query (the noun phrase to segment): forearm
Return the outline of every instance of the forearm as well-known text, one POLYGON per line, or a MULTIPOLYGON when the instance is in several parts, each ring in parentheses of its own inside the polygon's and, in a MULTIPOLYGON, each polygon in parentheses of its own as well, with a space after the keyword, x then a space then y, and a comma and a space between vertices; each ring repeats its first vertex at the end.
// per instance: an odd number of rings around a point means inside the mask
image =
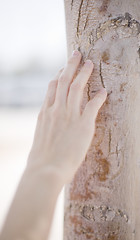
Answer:
POLYGON ((95 121, 98 111, 106 99, 107 93, 105 89, 103 89, 96 94, 94 98, 87 103, 82 113, 81 110, 81 101, 84 89, 93 69, 93 63, 88 59, 76 77, 75 75, 81 60, 81 53, 76 51, 71 57, 63 70, 58 73, 54 80, 50 82, 44 103, 39 114, 30 156, 30 164, 31 168, 28 166, 21 180, 3 228, 0 240, 46 240, 50 229, 55 205, 58 195, 65 183, 68 183, 72 178, 85 157, 90 146, 95 130, 95 121), (61 176, 56 169, 52 168, 52 170, 48 168, 48 163, 58 167, 62 173, 61 176), (39 166, 42 164, 46 167, 35 167, 35 164, 39 166))
POLYGON ((63 186, 63 184, 60 178, 55 169, 51 169, 46 167, 46 169, 37 170, 33 171, 27 168, 24 173, 20 182, 15 196, 6 219, 1 235, 0 240, 37 240, 42 239, 46 240, 48 236, 53 216, 55 206, 57 198, 63 186))

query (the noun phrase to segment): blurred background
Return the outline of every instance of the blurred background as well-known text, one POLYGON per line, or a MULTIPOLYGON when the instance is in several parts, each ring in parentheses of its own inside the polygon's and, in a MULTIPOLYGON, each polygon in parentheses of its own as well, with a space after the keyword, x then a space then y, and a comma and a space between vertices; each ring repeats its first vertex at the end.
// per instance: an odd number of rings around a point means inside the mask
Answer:
MULTIPOLYGON (((31 147, 38 114, 46 93, 49 81, 51 81, 56 74, 65 64, 67 57, 65 20, 64 5, 63 0, 0 0, 0 228, 2 228, 4 220, 22 174, 26 165, 27 158, 31 147)), ((58 239, 62 240, 63 226, 63 216, 64 188, 58 198, 53 224, 50 235, 50 240, 58 239)))

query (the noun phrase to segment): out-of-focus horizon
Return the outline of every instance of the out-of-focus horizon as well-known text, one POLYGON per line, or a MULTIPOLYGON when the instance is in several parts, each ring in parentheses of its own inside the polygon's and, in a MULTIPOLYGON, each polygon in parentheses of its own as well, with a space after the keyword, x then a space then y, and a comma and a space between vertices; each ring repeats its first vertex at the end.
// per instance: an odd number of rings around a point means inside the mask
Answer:
POLYGON ((34 106, 38 105, 42 102, 48 82, 60 68, 62 68, 66 60, 66 40, 65 21, 63 0, 56 0, 50 1, 40 0, 26 0, 22 1, 18 0, 2 0, 0 3, 0 106, 34 106))
MULTIPOLYGON (((66 45, 66 36, 65 21, 64 4, 63 0, 54 0, 50 1, 42 0, 1 0, 0 3, 0 213, 0 230, 2 226, 13 197, 22 174, 26 165, 27 158, 32 144, 36 123, 37 117, 47 91, 48 84, 58 72, 65 64, 67 56, 66 45)), ((62 239, 63 223, 63 189, 59 196, 57 204, 51 232, 49 240, 62 239)))

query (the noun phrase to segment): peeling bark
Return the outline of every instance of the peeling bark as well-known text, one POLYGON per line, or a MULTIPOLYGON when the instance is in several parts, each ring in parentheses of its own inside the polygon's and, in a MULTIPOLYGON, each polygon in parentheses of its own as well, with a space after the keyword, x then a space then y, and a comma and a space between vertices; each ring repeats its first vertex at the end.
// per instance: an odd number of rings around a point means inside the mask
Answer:
POLYGON ((65 204, 64 227, 64 240, 85 240, 89 239, 96 240, 139 240, 140 232, 140 149, 139 145, 140 141, 140 111, 139 107, 140 97, 140 14, 140 1, 122 0, 84 0, 73 0, 75 1, 64 0, 65 8, 68 58, 74 49, 80 50, 83 56, 81 64, 87 59, 91 59, 94 63, 94 70, 85 88, 83 100, 81 108, 84 109, 86 103, 92 99, 101 86, 106 87, 108 93, 108 97, 102 108, 99 112, 96 121, 96 129, 94 137, 85 159, 77 171, 71 183, 65 187, 65 204))

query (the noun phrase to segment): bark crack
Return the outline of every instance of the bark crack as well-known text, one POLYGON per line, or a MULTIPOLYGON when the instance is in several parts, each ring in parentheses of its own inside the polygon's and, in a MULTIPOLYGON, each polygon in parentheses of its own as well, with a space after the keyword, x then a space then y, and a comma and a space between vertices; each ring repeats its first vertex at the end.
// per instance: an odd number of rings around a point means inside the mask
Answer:
POLYGON ((90 82, 87 82, 88 87, 87 91, 88 101, 90 101, 90 82))
POLYGON ((90 56, 90 52, 91 54, 92 50, 94 55, 94 51, 93 46, 92 46, 89 51, 87 56, 89 59, 90 56))
POLYGON ((100 59, 100 69, 99 67, 100 71, 100 76, 101 82, 103 87, 105 88, 105 85, 103 80, 102 71, 102 61, 100 59))
MULTIPOLYGON (((118 150, 118 143, 117 143, 115 152, 110 152, 111 155, 116 154, 118 158, 119 152, 121 152, 121 149, 118 150)), ((119 166, 119 165, 118 164, 118 166, 119 166)))
POLYGON ((81 11, 83 3, 84 0, 81 0, 81 2, 79 8, 78 14, 77 27, 77 37, 79 37, 79 28, 81 15, 81 11))
MULTIPOLYGON (((124 166, 124 153, 123 151, 123 155, 121 159, 122 159, 121 163, 121 167, 120 165, 118 172, 117 170, 116 174, 114 174, 111 178, 112 180, 119 176, 124 166)), ((122 151, 120 150, 119 150, 120 152, 122 151)))
POLYGON ((140 59, 140 48, 139 46, 138 53, 140 59))
POLYGON ((109 153, 111 153, 111 141, 112 140, 111 133, 111 129, 109 129, 109 153))
POLYGON ((89 15, 87 15, 84 27, 84 31, 86 27, 87 26, 88 18, 89 15))
POLYGON ((132 17, 127 11, 125 14, 125 18, 128 22, 128 27, 132 26, 131 25, 131 21, 132 17))
MULTIPOLYGON (((84 31, 87 25, 89 15, 89 11, 86 17, 86 20, 84 26, 84 31)), ((89 4, 89 0, 87 0, 87 4, 86 7, 85 12, 87 12, 88 4, 89 4)))
POLYGON ((87 13, 88 3, 89 5, 89 0, 87 0, 86 11, 87 13))
POLYGON ((73 7, 73 4, 74 0, 72 0, 71 3, 71 11, 73 7))
POLYGON ((116 152, 118 158, 118 152, 119 154, 118 149, 118 142, 116 146, 116 152))

